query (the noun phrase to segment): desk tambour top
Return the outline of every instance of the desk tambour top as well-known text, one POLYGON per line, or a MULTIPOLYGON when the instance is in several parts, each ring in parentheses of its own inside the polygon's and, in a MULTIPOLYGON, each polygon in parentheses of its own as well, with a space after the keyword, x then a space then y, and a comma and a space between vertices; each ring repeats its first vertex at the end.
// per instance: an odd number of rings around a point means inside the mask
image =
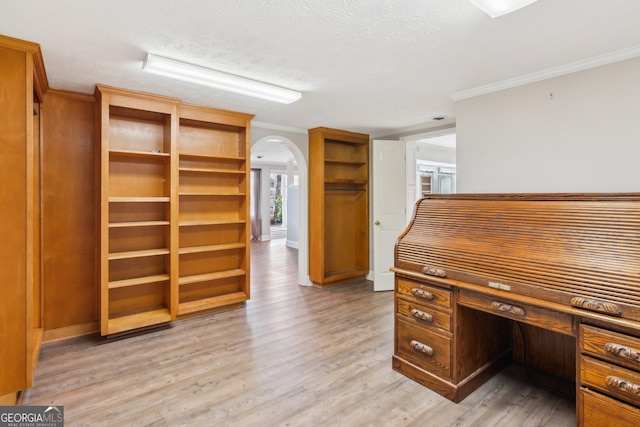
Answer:
POLYGON ((630 320, 640 322, 640 193, 600 194, 568 194, 504 194, 432 195, 418 201, 412 222, 397 241, 394 272, 428 279, 447 285, 469 285, 543 300, 574 313, 630 320))

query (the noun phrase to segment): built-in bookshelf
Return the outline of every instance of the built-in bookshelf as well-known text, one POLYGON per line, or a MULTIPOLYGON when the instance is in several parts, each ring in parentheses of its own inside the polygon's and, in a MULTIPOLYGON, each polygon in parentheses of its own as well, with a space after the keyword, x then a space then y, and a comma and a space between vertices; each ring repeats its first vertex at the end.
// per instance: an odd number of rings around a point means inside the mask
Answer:
POLYGON ((326 128, 309 129, 310 210, 309 214, 310 244, 310 278, 317 285, 321 286, 365 277, 369 269, 369 136, 367 135, 326 128))
POLYGON ((249 142, 248 131, 250 116, 183 105, 179 109, 179 244, 178 315, 180 316, 245 302, 249 297, 249 170, 249 142))
POLYGON ((248 236, 248 187, 249 115, 181 104, 179 100, 97 86, 96 95, 100 105, 101 155, 100 161, 101 219, 101 331, 104 336, 173 321, 179 316, 207 310, 223 308, 246 301, 249 297, 248 236))

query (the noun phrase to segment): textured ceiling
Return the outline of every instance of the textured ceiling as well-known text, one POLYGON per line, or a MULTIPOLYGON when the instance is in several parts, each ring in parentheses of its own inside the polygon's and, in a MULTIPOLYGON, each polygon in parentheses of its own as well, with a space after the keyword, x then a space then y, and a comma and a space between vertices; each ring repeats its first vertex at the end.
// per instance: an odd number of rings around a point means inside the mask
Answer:
POLYGON ((257 164, 286 165, 290 160, 293 164, 297 164, 297 163, 293 154, 280 138, 271 138, 266 140, 261 140, 251 146, 251 163, 252 167, 257 164))
POLYGON ((541 0, 522 10, 492 20, 466 0, 45 0, 0 0, 0 31, 6 35, 40 43, 52 88, 92 93, 97 83, 174 97, 193 103, 255 114, 258 122, 300 129, 327 126, 384 136, 419 126, 434 126, 455 121, 454 103, 450 94, 617 51, 640 46, 640 0, 541 0), (294 104, 282 105, 179 82, 140 71, 146 52, 189 62, 303 91, 303 98, 294 104), (446 115, 445 122, 432 122, 433 116, 446 115))

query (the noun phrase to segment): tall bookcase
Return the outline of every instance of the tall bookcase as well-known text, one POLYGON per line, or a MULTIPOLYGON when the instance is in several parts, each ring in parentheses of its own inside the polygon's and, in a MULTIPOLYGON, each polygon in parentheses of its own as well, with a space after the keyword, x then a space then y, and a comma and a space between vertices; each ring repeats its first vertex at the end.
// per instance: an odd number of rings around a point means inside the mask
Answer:
POLYGON ((249 122, 252 116, 185 105, 178 107, 179 123, 179 296, 178 315, 182 316, 205 310, 242 303, 249 298, 249 171, 249 122))
POLYGON ((364 279, 369 271, 369 135, 321 127, 309 130, 309 169, 310 173, 309 186, 309 230, 310 278, 318 287, 350 280, 364 279))
POLYGON ((177 302, 173 284, 177 277, 177 173, 175 165, 177 142, 177 100, 97 86, 96 95, 100 106, 101 166, 100 276, 101 280, 101 334, 108 335, 167 322, 176 318, 177 302))
POLYGON ((100 170, 101 195, 100 226, 101 334, 110 335, 169 322, 180 316, 241 304, 249 298, 248 183, 249 115, 185 105, 176 99, 132 92, 97 85, 96 92, 100 110, 99 116, 101 141, 100 170))

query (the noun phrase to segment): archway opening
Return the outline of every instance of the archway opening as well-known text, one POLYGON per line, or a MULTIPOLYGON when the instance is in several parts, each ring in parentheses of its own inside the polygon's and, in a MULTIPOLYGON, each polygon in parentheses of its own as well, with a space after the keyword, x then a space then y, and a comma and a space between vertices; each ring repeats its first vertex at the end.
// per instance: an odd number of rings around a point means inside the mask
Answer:
POLYGON ((254 142, 251 147, 251 167, 255 174, 260 177, 260 202, 256 209, 260 209, 261 225, 261 232, 258 241, 267 241, 276 238, 286 239, 286 245, 298 251, 298 284, 307 286, 311 284, 308 278, 308 241, 307 237, 308 223, 308 170, 306 161, 299 147, 288 138, 277 134, 263 137, 254 142))

